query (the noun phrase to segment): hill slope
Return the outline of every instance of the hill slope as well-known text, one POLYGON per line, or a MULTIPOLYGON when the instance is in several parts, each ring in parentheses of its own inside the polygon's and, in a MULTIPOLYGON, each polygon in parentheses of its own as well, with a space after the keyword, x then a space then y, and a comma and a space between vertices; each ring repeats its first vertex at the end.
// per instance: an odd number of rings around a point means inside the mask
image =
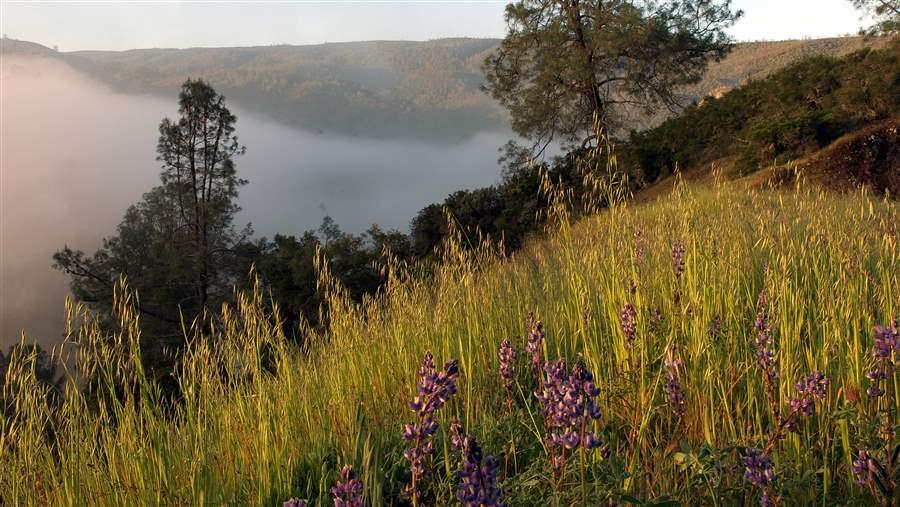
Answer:
MULTIPOLYGON (((287 124, 308 129, 369 137, 420 136, 440 137, 467 134, 477 130, 507 128, 505 112, 479 88, 482 82, 480 63, 499 41, 494 39, 441 39, 427 42, 381 41, 298 46, 276 46, 229 48, 158 49, 58 52, 32 43, 5 39, 0 44, 3 55, 26 55, 58 58, 119 90, 130 93, 174 94, 187 77, 207 78, 230 99, 244 107, 267 114, 287 124)), ((737 44, 733 53, 722 62, 713 63, 702 83, 685 90, 685 103, 765 76, 786 65, 810 55, 840 56, 869 45, 881 45, 882 41, 851 38, 737 44)), ((636 125, 653 125, 668 116, 662 112, 653 118, 638 118, 636 125)))
POLYGON ((368 506, 401 505, 409 475, 402 427, 416 417, 408 404, 415 394, 423 353, 432 352, 438 365, 457 358, 461 374, 448 404, 437 412, 433 459, 425 462, 432 474, 419 483, 428 505, 454 505, 458 462, 450 446, 449 424, 456 419, 479 439, 485 454, 499 457, 499 484, 509 505, 603 505, 666 497, 682 504, 755 505, 761 491, 745 480, 742 459, 750 448, 766 448, 778 478, 766 491, 800 505, 874 505, 871 490, 855 485, 851 469, 856 450, 877 441, 877 405, 859 402, 859 394, 872 385, 865 377, 873 349, 872 330, 900 313, 897 235, 898 205, 862 195, 780 194, 723 186, 701 192, 685 188, 650 205, 616 209, 562 228, 507 259, 450 250, 433 278, 399 276, 384 294, 359 306, 349 304, 342 290, 323 278, 331 304, 331 330, 298 347, 274 330, 267 299, 258 292, 225 309, 214 337, 196 340, 175 380, 184 392, 183 403, 163 407, 131 351, 138 341, 127 301, 122 306, 122 334, 105 338, 89 325, 77 331, 102 395, 89 401, 76 393, 55 412, 19 366, 12 366, 11 389, 20 386, 15 418, 0 417, 4 437, 0 487, 6 503, 27 505, 220 504, 275 505, 292 496, 330 504, 328 490, 345 462, 356 467, 368 506), (549 428, 541 416, 530 354, 523 353, 530 336, 544 339, 537 358, 579 364, 594 374, 600 418, 585 427, 597 435, 603 448, 569 458, 558 473, 550 465, 549 428), (814 370, 829 380, 802 419, 789 416, 797 431, 779 439, 796 381, 814 370), (511 389, 505 389, 498 371, 498 348, 506 338, 515 348, 511 389), (757 366, 760 356, 771 359, 778 376, 767 377, 757 366), (633 308, 634 335, 619 323, 628 304, 633 308), (525 327, 528 311, 543 320, 543 328, 525 327), (103 396, 107 387, 124 399, 103 396), (97 402, 106 410, 89 410, 97 402))
POLYGON ((841 136, 892 117, 900 116, 900 40, 881 50, 864 49, 841 58, 817 56, 791 65, 762 80, 753 81, 718 97, 705 100, 686 109, 683 114, 651 129, 633 133, 623 149, 632 168, 650 182, 673 172, 677 166, 686 172, 697 170, 708 173, 713 163, 731 176, 741 176, 769 166, 803 158, 827 146, 841 136))

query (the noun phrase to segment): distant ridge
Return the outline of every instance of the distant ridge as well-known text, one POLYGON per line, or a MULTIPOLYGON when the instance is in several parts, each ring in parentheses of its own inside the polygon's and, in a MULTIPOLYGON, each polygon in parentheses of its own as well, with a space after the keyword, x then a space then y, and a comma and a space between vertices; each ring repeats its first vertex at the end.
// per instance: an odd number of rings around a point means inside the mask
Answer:
MULTIPOLYGON (((187 77, 204 77, 241 107, 263 113, 285 124, 318 132, 371 138, 412 136, 454 142, 477 131, 509 128, 505 111, 480 89, 482 82, 480 64, 500 41, 496 39, 456 38, 425 41, 377 41, 333 43, 300 46, 284 45, 218 48, 162 49, 58 52, 35 43, 4 38, 0 47, 0 54, 56 58, 122 92, 172 96, 187 77)), ((726 59, 712 64, 702 82, 684 90, 684 104, 699 100, 713 92, 721 94, 750 80, 761 79, 796 61, 812 55, 842 56, 865 47, 885 45, 884 40, 859 37, 740 43, 726 59)), ((641 128, 657 124, 672 114, 666 110, 651 118, 635 116, 632 127, 641 128)))

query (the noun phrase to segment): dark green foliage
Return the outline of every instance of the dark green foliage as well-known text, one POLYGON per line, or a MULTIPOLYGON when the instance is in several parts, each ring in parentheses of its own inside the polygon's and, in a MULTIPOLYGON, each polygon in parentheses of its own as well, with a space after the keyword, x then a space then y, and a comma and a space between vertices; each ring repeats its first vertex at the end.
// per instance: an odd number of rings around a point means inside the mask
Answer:
POLYGON ((302 322, 315 326, 325 325, 322 304, 322 295, 317 287, 318 275, 315 265, 317 253, 326 261, 329 272, 346 288, 352 300, 360 302, 366 294, 372 295, 385 283, 386 278, 382 269, 387 263, 387 253, 400 261, 412 260, 412 248, 409 237, 397 231, 384 231, 375 224, 360 235, 345 233, 327 215, 318 233, 308 230, 301 237, 276 235, 272 241, 263 239, 254 245, 257 271, 279 305, 285 320, 285 330, 288 335, 297 336, 302 322))
POLYGON ((244 153, 234 132, 235 117, 224 104, 224 98, 205 82, 189 80, 183 84, 179 102, 179 119, 164 119, 159 126, 158 160, 162 162, 161 183, 128 209, 114 236, 104 239, 103 245, 92 257, 66 247, 54 255, 55 267, 70 274, 72 290, 77 299, 91 305, 108 325, 115 286, 120 276, 125 276, 130 287, 137 290, 146 334, 158 340, 148 346, 158 350, 165 344, 178 345, 183 338, 182 319, 188 324, 205 310, 213 309, 230 297, 233 284, 244 277, 250 264, 240 253, 242 244, 251 233, 249 227, 238 233, 233 226, 234 217, 240 209, 237 204, 238 189, 247 182, 237 176, 233 158, 244 153))
POLYGON ((677 164, 685 168, 696 167, 727 157, 736 157, 735 169, 743 175, 762 166, 801 157, 829 144, 840 136, 874 122, 900 113, 900 45, 883 50, 862 50, 841 59, 814 57, 789 67, 769 77, 734 90, 717 99, 709 98, 686 109, 681 116, 667 121, 658 127, 641 132, 632 132, 624 150, 625 159, 640 170, 649 183, 672 172, 677 164))
POLYGON ((514 251, 520 247, 527 234, 535 231, 542 223, 551 202, 541 192, 542 172, 551 181, 557 184, 562 183, 573 190, 576 197, 582 194, 582 175, 576 164, 578 152, 573 152, 566 156, 558 158, 548 164, 527 164, 510 168, 499 185, 479 189, 459 191, 449 195, 441 205, 433 204, 422 209, 412 221, 411 230, 412 251, 418 256, 428 256, 448 237, 450 229, 444 210, 448 211, 462 235, 463 247, 472 247, 480 245, 479 235, 487 236, 495 243, 502 241, 506 251, 514 251))

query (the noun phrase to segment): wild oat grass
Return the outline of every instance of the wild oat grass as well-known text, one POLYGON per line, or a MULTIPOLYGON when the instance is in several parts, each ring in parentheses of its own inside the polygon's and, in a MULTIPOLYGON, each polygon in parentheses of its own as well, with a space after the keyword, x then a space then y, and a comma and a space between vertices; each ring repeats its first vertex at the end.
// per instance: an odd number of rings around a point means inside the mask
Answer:
POLYGON ((900 213, 896 203, 861 193, 842 196, 803 192, 748 191, 722 184, 712 189, 679 187, 675 194, 646 205, 617 207, 572 224, 562 215, 549 233, 509 257, 499 257, 486 248, 468 252, 451 242, 433 276, 423 280, 391 265, 391 281, 383 294, 355 306, 325 271, 320 282, 330 304, 330 330, 297 347, 275 331, 278 317, 262 288, 241 296, 212 321, 212 331, 195 338, 176 377, 184 398, 182 403, 167 407, 134 352, 140 336, 132 295, 123 283, 118 298, 119 334, 104 336, 82 307, 70 306, 71 341, 79 345, 79 379, 90 378, 101 395, 85 397, 81 384, 69 381, 64 399, 54 408, 22 360, 11 367, 4 393, 13 404, 0 421, 0 503, 15 505, 274 505, 290 497, 308 498, 316 505, 330 505, 328 492, 345 462, 356 468, 369 505, 403 504, 401 493, 410 475, 403 457, 402 425, 413 420, 409 405, 423 353, 431 351, 437 363, 459 359, 458 393, 438 415, 433 481, 435 504, 455 503, 447 427, 453 418, 478 437, 485 452, 501 459, 500 485, 510 505, 599 504, 615 492, 618 499, 667 497, 685 504, 755 504, 755 491, 745 483, 740 462, 744 447, 763 447, 774 423, 753 351, 757 295, 767 292, 778 368, 778 403, 792 395, 794 382, 810 371, 822 371, 831 383, 811 418, 773 447, 783 504, 865 504, 873 499, 866 488, 854 484, 850 465, 865 436, 864 420, 880 411, 895 415, 900 397, 882 399, 880 406, 865 399, 865 372, 872 360, 872 328, 900 314, 900 213), (605 449, 587 455, 586 474, 569 474, 574 487, 549 485, 540 419, 524 362, 508 391, 498 373, 498 347, 507 338, 518 351, 525 350, 527 312, 544 322, 544 358, 581 362, 597 379, 601 417, 596 426, 605 449), (682 362, 678 378, 685 400, 680 412, 667 405, 665 354, 674 343, 682 362), (628 347, 619 318, 626 303, 634 306, 634 347, 628 347), (683 241, 684 273, 675 277, 672 245, 683 241))

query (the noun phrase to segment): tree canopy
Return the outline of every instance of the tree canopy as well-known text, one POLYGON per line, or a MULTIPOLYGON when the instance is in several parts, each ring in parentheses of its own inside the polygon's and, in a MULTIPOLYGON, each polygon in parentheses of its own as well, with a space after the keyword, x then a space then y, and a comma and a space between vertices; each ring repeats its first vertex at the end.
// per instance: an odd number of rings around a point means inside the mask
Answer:
POLYGON ((250 233, 249 227, 239 232, 233 226, 235 216, 240 209, 237 203, 238 189, 247 182, 237 176, 233 158, 244 153, 235 133, 236 118, 225 105, 224 98, 202 80, 188 80, 183 84, 179 100, 179 116, 177 120, 163 119, 159 127, 158 160, 162 163, 161 184, 145 194, 141 201, 128 208, 115 236, 105 239, 101 247, 92 257, 66 247, 54 255, 56 267, 71 275, 73 292, 78 299, 93 305, 103 313, 109 310, 113 297, 112 291, 119 276, 125 275, 130 286, 139 292, 139 310, 154 324, 159 335, 178 335, 182 316, 189 322, 202 311, 227 297, 237 277, 245 275, 248 264, 241 259, 240 251, 250 233))
POLYGON ((553 140, 584 147, 595 142, 596 123, 607 129, 619 126, 628 110, 652 111, 661 106, 673 108, 679 106, 678 86, 698 82, 709 60, 719 60, 730 50, 732 41, 725 31, 742 13, 731 10, 730 0, 521 0, 506 7, 507 34, 497 51, 487 57, 484 63, 487 90, 510 111, 515 132, 541 148, 553 140))
POLYGON ((851 0, 855 7, 872 18, 873 24, 864 31, 872 34, 885 33, 895 33, 900 32, 900 0, 851 0))

